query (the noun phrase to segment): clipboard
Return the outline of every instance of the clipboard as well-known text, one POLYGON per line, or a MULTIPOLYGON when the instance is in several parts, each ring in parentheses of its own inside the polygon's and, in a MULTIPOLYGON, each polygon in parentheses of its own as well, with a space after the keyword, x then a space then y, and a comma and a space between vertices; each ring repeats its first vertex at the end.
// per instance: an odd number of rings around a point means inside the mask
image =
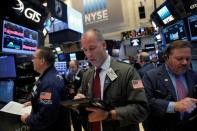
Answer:
POLYGON ((101 108, 100 109, 108 111, 112 109, 112 108, 114 108, 105 102, 104 101, 92 98, 84 98, 80 99, 76 99, 63 101, 61 103, 64 107, 74 109, 81 109, 89 107, 101 108))

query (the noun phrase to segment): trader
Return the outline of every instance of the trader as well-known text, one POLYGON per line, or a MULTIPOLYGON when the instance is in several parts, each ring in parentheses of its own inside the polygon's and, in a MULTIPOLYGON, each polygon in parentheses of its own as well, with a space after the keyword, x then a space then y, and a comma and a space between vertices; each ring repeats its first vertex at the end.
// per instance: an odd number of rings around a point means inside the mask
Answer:
MULTIPOLYGON (((79 64, 77 60, 73 60, 69 61, 69 72, 67 78, 68 83, 69 83, 67 87, 68 88, 69 96, 70 99, 73 99, 75 95, 76 95, 81 84, 82 79, 84 71, 83 69, 80 69, 79 64)), ((82 124, 85 131, 87 130, 86 124, 87 125, 85 120, 81 119, 80 118, 79 114, 75 111, 71 110, 71 114, 72 124, 74 131, 82 131, 82 124)))
POLYGON ((66 130, 64 127, 65 123, 64 123, 67 116, 65 116, 63 107, 60 106, 60 102, 63 98, 65 95, 63 90, 64 88, 64 81, 63 79, 58 73, 54 67, 54 57, 52 52, 50 48, 46 47, 42 47, 37 49, 33 56, 32 63, 33 61, 34 70, 41 74, 40 75, 40 76, 31 94, 31 101, 27 102, 24 104, 25 106, 32 105, 32 109, 31 114, 25 114, 21 116, 21 121, 29 126, 31 131, 53 131, 62 129, 66 130))
POLYGON ((148 131, 184 131, 188 130, 192 131, 197 129, 197 110, 196 106, 197 100, 197 94, 196 90, 197 82, 197 74, 190 69, 191 51, 191 44, 187 41, 182 41, 178 40, 170 44, 166 50, 165 57, 165 64, 161 65, 156 69, 146 72, 143 78, 144 85, 151 110, 151 112, 146 122, 148 122, 148 131))
POLYGON ((90 68, 84 73, 81 86, 78 93, 75 97, 76 100, 81 98, 88 97, 100 99, 112 107, 111 110, 107 111, 103 109, 99 108, 88 107, 87 111, 91 112, 88 116, 89 123, 91 121, 90 129, 93 131, 139 131, 139 122, 142 122, 146 118, 148 111, 147 101, 143 87, 143 85, 138 74, 134 68, 128 64, 119 62, 115 60, 106 53, 106 43, 102 34, 98 29, 90 29, 82 36, 81 43, 82 48, 86 56, 91 63, 94 67, 90 68))

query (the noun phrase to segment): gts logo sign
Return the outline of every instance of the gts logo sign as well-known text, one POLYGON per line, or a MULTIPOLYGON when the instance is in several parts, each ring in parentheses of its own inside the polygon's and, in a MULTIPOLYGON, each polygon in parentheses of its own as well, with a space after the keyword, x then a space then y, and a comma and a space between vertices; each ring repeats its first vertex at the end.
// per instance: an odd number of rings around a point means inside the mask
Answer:
POLYGON ((194 10, 193 9, 197 8, 197 3, 192 5, 191 4, 190 9, 194 10))
POLYGON ((18 4, 15 5, 18 7, 14 7, 12 8, 20 12, 21 13, 25 12, 24 13, 24 14, 27 19, 31 19, 33 21, 37 23, 39 23, 41 19, 41 14, 30 8, 26 8, 25 10, 24 5, 21 0, 17 0, 18 4))

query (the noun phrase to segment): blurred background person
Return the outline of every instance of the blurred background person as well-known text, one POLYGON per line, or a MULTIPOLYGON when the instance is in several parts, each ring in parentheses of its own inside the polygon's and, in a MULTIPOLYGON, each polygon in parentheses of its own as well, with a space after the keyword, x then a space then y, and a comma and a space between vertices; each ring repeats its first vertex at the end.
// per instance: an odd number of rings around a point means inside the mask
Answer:
MULTIPOLYGON (((73 99, 75 95, 76 95, 81 84, 81 83, 83 76, 84 70, 82 69, 80 69, 79 64, 77 60, 72 60, 70 61, 69 62, 69 72, 67 76, 68 85, 67 86, 69 95, 69 99, 73 99)), ((87 127, 87 122, 85 120, 81 119, 80 118, 79 114, 76 111, 72 110, 71 111, 71 117, 72 123, 74 130, 75 131, 82 131, 82 124, 85 131, 86 129, 87 131, 86 127, 87 129, 86 125, 87 127)))
POLYGON ((146 52, 141 52, 138 57, 138 63, 139 63, 141 67, 138 71, 138 72, 141 77, 142 78, 145 72, 155 68, 155 66, 151 63, 149 54, 146 52))

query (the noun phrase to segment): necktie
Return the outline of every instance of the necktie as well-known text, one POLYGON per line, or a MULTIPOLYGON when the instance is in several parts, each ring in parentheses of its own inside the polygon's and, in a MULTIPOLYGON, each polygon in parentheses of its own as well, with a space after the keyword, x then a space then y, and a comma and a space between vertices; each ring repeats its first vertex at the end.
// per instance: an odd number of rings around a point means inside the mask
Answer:
MULTIPOLYGON (((184 99, 187 95, 187 92, 185 87, 183 83, 180 78, 180 76, 176 76, 176 87, 178 100, 184 99)), ((180 112, 180 119, 182 120, 187 117, 187 113, 186 112, 182 112, 181 114, 180 112)))
POLYGON ((178 100, 180 100, 186 97, 187 96, 187 92, 185 87, 182 81, 181 81, 179 76, 176 76, 176 88, 177 92, 178 100))
POLYGON ((97 70, 96 68, 96 74, 94 79, 93 88, 93 97, 96 98, 100 99, 101 97, 101 90, 100 79, 99 74, 101 70, 99 67, 97 70))
MULTIPOLYGON (((93 88, 93 97, 96 98, 100 99, 101 97, 101 87, 99 74, 101 70, 99 67, 97 70, 96 68, 96 74, 94 79, 93 88)), ((93 122, 92 125, 92 131, 100 131, 101 129, 100 122, 93 122)))

